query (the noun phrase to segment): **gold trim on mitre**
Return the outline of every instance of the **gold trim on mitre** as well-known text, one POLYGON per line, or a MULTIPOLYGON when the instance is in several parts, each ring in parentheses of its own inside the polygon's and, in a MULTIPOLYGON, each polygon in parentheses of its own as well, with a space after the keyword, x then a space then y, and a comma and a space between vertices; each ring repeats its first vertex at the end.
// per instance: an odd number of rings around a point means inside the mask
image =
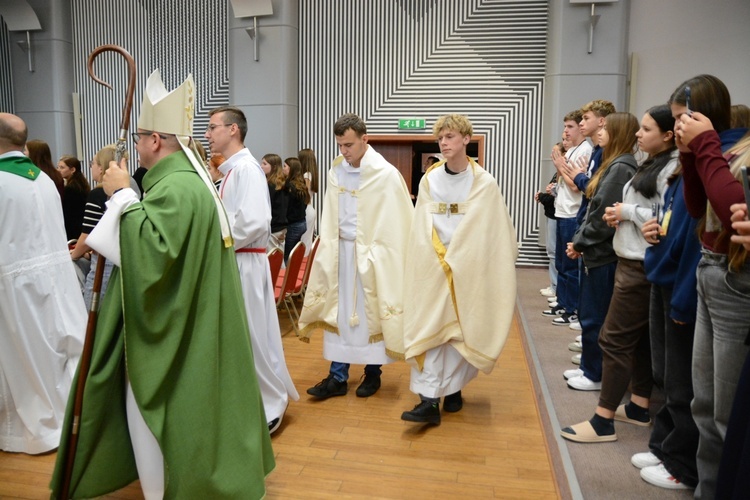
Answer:
POLYGON ((172 91, 168 92, 161 78, 160 71, 157 69, 152 72, 147 81, 137 126, 139 129, 181 136, 192 136, 195 104, 195 87, 193 77, 190 73, 183 83, 172 91))

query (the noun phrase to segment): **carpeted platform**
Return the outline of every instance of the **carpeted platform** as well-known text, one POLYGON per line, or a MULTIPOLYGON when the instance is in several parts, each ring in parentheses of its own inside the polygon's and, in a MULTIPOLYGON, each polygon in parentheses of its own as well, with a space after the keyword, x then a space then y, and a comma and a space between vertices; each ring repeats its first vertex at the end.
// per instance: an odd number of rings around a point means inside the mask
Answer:
MULTIPOLYGON (((567 346, 580 333, 566 327, 551 325, 551 318, 542 316, 541 311, 547 308, 547 299, 539 294, 539 289, 548 286, 547 269, 518 269, 518 300, 519 312, 531 355, 530 370, 537 372, 540 391, 539 398, 545 401, 549 414, 553 437, 557 440, 560 458, 560 467, 567 475, 572 498, 599 499, 683 499, 692 498, 692 490, 668 490, 650 485, 641 479, 638 471, 630 462, 630 458, 634 453, 647 451, 651 427, 647 428, 616 422, 617 442, 590 444, 573 443, 559 437, 560 428, 590 419, 598 402, 599 391, 582 392, 568 389, 562 374, 565 370, 576 367, 570 361, 572 355, 567 346)), ((662 395, 656 392, 652 400, 652 415, 662 403, 662 395)))

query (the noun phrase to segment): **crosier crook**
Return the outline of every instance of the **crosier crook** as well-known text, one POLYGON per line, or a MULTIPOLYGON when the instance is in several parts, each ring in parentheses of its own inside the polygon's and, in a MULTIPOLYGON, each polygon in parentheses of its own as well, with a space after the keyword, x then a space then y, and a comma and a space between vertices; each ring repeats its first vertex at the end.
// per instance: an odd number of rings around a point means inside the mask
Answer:
MULTIPOLYGON (((69 494, 78 439, 83 402, 83 395, 91 361, 95 334, 101 289, 105 265, 105 258, 99 254, 93 286, 92 300, 90 306, 85 339, 83 349, 78 368, 78 375, 73 410, 73 419, 70 432, 62 487, 58 498, 66 500, 70 498, 69 494)), ((134 59, 130 53, 121 46, 110 44, 97 47, 89 56, 87 64, 88 73, 94 81, 111 89, 111 85, 97 77, 93 69, 93 62, 99 54, 109 51, 121 54, 128 63, 128 84, 120 124, 119 136, 117 141, 115 158, 118 165, 125 153, 125 146, 130 122, 130 118, 135 88, 135 77, 136 69, 134 59)))

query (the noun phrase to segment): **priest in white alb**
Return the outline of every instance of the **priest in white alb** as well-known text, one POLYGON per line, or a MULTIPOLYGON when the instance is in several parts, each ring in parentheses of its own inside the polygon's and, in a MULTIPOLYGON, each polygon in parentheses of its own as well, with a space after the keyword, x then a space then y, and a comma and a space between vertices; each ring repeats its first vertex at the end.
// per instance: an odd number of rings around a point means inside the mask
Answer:
POLYGON ((228 215, 235 244, 235 251, 240 274, 254 355, 256 373, 261 390, 269 430, 272 434, 279 428, 290 399, 297 401, 299 397, 286 365, 274 296, 274 290, 266 250, 271 231, 271 207, 267 181, 259 163, 244 145, 247 128, 247 119, 239 108, 227 106, 213 109, 210 113, 210 121, 205 133, 212 153, 219 153, 227 160, 218 167, 223 176, 219 191, 228 215))
POLYGON ((12 114, 0 113, 0 245, 0 450, 36 454, 47 452, 58 447, 71 383, 79 360, 86 328, 86 312, 80 288, 68 250, 60 197, 54 183, 22 153, 27 137, 27 128, 23 120, 12 114))
POLYGON ((413 410, 404 412, 401 418, 406 421, 440 424, 440 397, 444 398, 443 411, 457 413, 463 406, 461 390, 480 372, 491 373, 505 343, 512 320, 516 298, 516 282, 515 263, 517 252, 515 232, 496 179, 466 154, 473 132, 473 126, 466 116, 453 114, 439 117, 432 130, 445 160, 434 164, 422 178, 406 260, 404 283, 404 336, 405 358, 412 365, 410 389, 421 397, 413 410))

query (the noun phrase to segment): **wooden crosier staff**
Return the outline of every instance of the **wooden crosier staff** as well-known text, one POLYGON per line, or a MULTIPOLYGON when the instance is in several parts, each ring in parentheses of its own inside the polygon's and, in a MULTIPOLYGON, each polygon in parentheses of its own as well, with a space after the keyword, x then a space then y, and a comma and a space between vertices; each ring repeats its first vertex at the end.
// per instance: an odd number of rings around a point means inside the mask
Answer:
MULTIPOLYGON (((83 401, 83 395, 91 361, 98 314, 100 295, 106 259, 99 254, 93 286, 92 300, 90 306, 85 339, 82 353, 79 364, 79 370, 73 409, 73 421, 68 446, 60 498, 68 500, 79 433, 83 401)), ((94 81, 111 89, 111 85, 96 76, 93 69, 93 62, 99 54, 109 51, 121 54, 128 63, 128 85, 120 125, 119 135, 116 146, 115 160, 119 164, 125 153, 126 143, 135 88, 135 74, 136 70, 134 58, 128 51, 117 45, 108 44, 97 47, 89 56, 87 66, 89 74, 94 81)))

